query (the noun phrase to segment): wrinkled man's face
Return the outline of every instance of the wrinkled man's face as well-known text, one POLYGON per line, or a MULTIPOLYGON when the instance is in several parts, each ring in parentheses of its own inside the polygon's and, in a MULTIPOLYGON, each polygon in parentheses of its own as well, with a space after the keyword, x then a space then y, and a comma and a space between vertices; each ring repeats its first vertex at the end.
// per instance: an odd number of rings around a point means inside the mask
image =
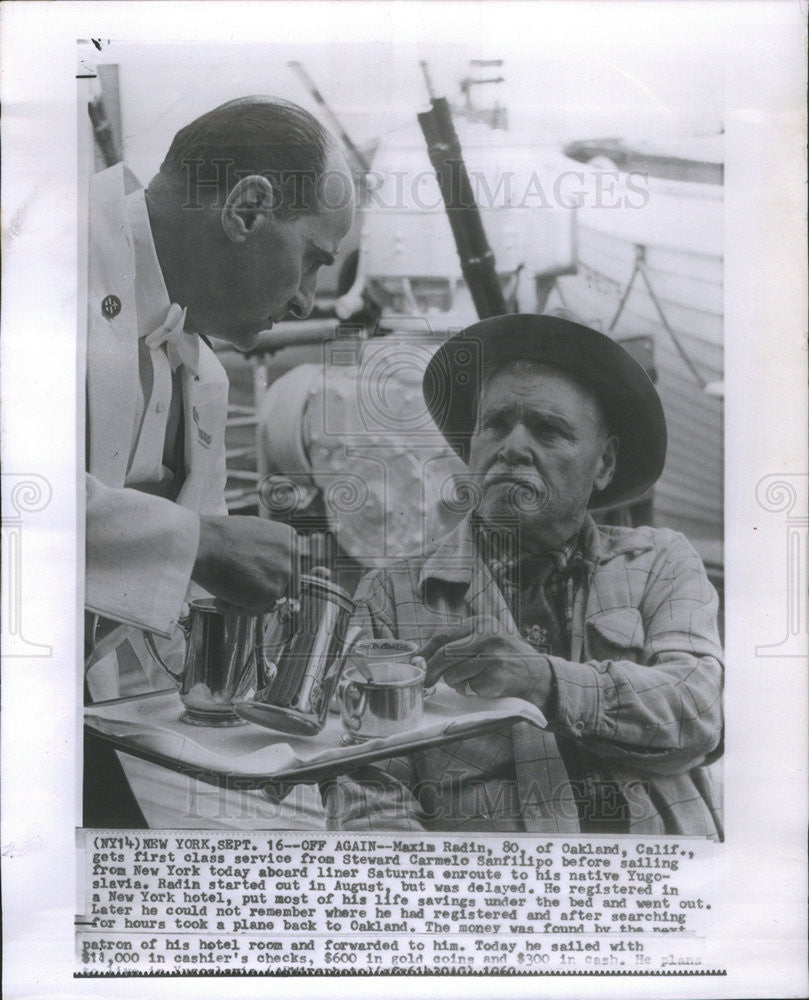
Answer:
POLYGON ((592 492, 606 488, 614 472, 618 440, 607 433, 598 403, 589 391, 559 370, 547 365, 528 371, 505 369, 494 374, 483 387, 477 431, 472 439, 469 466, 482 495, 476 512, 488 526, 519 531, 520 547, 542 551, 562 544, 581 527, 592 492))

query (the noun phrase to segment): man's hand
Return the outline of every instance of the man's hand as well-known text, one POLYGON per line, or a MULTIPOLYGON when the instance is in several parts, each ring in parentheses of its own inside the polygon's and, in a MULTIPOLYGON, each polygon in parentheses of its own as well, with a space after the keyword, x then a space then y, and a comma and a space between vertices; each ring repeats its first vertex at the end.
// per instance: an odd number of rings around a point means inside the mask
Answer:
POLYGON ((297 570, 296 561, 295 532, 287 525, 251 516, 200 516, 200 540, 192 579, 215 597, 253 613, 263 613, 271 610, 277 599, 287 591, 290 581, 297 570))
POLYGON ((553 675, 546 656, 538 653, 518 636, 505 634, 501 623, 490 617, 467 618, 457 625, 434 635, 418 652, 428 663, 425 686, 432 686, 441 677, 461 694, 473 693, 483 697, 519 697, 529 701, 544 711, 553 692, 553 675))

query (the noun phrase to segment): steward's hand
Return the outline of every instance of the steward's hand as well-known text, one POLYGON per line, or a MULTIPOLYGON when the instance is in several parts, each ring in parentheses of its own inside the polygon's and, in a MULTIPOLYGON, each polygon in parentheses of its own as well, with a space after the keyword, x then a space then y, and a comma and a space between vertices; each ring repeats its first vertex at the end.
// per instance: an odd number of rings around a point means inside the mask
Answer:
POLYGON ((287 591, 291 582, 296 585, 293 575, 297 573, 296 536, 294 530, 284 524, 252 516, 210 516, 200 515, 200 540, 192 578, 198 584, 217 598, 256 614, 270 611, 277 599, 287 591))
POLYGON ((482 697, 519 697, 529 701, 544 711, 553 692, 553 675, 547 657, 537 652, 517 635, 506 634, 501 623, 491 617, 473 617, 434 635, 418 652, 427 662, 426 687, 435 684, 439 677, 461 694, 476 694, 482 697))

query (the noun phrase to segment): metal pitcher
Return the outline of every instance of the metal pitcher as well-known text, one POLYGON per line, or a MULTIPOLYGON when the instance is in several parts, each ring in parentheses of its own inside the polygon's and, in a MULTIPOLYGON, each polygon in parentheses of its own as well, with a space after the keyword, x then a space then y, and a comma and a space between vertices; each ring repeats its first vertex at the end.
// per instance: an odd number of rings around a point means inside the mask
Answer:
POLYGON ((318 566, 308 575, 301 575, 299 598, 293 599, 281 598, 270 615, 264 616, 257 626, 255 646, 256 658, 256 691, 252 700, 240 702, 235 708, 241 717, 282 732, 300 735, 314 735, 322 730, 326 721, 331 697, 349 651, 360 630, 347 627, 355 606, 347 592, 330 580, 330 572, 318 566))
POLYGON ((193 600, 189 606, 189 614, 178 622, 187 640, 183 666, 180 672, 171 669, 160 654, 151 635, 144 632, 145 642, 151 654, 177 685, 184 709, 180 720, 193 725, 221 727, 245 724, 232 708, 234 701, 251 697, 256 685, 256 635, 261 626, 262 616, 248 615, 236 610, 223 610, 213 598, 193 600))

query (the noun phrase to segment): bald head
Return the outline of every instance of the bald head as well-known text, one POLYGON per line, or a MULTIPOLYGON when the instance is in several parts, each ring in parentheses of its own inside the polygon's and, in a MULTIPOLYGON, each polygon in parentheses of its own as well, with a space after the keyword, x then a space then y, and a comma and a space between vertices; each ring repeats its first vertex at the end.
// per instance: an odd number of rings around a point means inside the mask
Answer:
POLYGON ((181 129, 175 136, 158 173, 148 187, 153 198, 169 192, 182 201, 182 208, 220 207, 236 183, 247 176, 263 176, 272 187, 274 214, 279 219, 318 213, 326 196, 332 208, 340 197, 346 205, 354 190, 347 190, 342 174, 339 178, 340 192, 335 192, 336 182, 326 176, 330 154, 339 149, 336 140, 309 112, 293 103, 272 97, 252 96, 230 101, 202 115, 181 129), (328 192, 323 191, 324 180, 328 182, 328 192))

